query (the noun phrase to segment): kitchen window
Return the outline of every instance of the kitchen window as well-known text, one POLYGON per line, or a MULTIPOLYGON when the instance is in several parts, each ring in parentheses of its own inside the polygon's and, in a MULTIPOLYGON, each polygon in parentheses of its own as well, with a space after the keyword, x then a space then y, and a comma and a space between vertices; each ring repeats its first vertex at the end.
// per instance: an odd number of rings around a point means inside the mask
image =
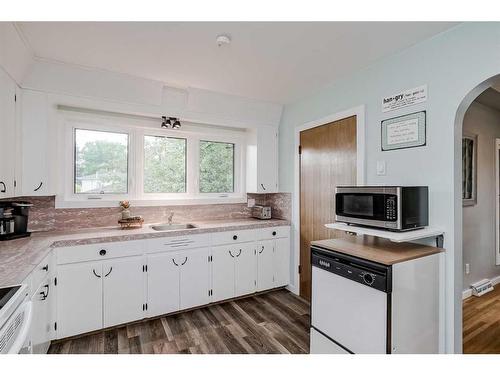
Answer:
POLYGON ((65 145, 59 156, 61 166, 61 189, 56 195, 56 207, 116 207, 120 200, 129 200, 134 205, 151 206, 181 204, 240 203, 246 201, 245 192, 247 133, 244 129, 223 128, 184 122, 181 129, 161 129, 159 121, 147 118, 120 116, 112 116, 66 110, 61 110, 61 136, 65 145))
POLYGON ((199 179, 200 193, 234 193, 234 159, 235 145, 231 143, 208 141, 202 140, 199 144, 199 160, 200 174, 199 179))
POLYGON ((186 193, 186 178, 187 140, 183 138, 177 138, 162 136, 152 136, 146 135, 144 138, 144 193, 186 193))
POLYGON ((74 129, 74 166, 75 170, 74 177, 74 194, 126 194, 128 191, 128 134, 111 132, 87 130, 83 129, 74 129))

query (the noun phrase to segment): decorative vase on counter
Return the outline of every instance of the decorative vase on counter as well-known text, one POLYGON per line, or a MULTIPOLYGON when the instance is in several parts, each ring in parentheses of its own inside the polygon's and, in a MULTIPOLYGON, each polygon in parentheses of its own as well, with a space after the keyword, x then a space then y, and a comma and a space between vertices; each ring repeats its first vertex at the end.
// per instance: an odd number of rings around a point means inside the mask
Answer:
POLYGON ((127 219, 129 219, 131 216, 129 208, 130 208, 130 204, 129 201, 122 201, 121 200, 120 205, 123 209, 122 212, 122 220, 127 219))

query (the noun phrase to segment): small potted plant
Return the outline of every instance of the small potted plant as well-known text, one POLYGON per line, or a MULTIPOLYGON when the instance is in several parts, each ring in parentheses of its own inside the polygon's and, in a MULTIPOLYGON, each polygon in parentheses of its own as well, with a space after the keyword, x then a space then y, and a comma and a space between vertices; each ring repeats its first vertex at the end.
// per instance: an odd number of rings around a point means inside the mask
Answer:
POLYGON ((131 217, 129 207, 130 209, 130 202, 126 200, 124 201, 120 201, 120 205, 122 208, 122 218, 123 220, 128 219, 131 217))

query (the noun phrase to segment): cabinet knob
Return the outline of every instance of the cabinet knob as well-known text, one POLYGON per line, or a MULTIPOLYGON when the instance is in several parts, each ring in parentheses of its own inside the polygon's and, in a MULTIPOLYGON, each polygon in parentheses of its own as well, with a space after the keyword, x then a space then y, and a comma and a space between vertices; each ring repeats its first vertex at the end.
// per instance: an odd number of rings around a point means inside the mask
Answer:
POLYGON ((274 236, 276 236, 277 232, 276 234, 276 231, 273 231, 272 234, 274 236))
POLYGON ((236 236, 235 234, 233 237, 233 240, 237 240, 238 238, 237 234, 236 236))
POLYGON ((106 254, 106 250, 105 249, 101 249, 99 252, 99 253, 101 256, 105 256, 106 254))
POLYGON ((43 270, 47 272, 48 272, 49 267, 48 264, 46 265, 43 267, 42 266, 42 270, 43 270))

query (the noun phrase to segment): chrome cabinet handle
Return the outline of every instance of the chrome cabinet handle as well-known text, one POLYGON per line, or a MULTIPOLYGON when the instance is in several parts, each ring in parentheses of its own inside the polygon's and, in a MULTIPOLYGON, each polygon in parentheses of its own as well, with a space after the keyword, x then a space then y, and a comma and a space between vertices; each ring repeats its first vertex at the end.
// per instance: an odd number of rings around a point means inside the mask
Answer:
POLYGON ((96 273, 95 269, 92 270, 94 275, 98 278, 101 278, 101 276, 96 273))
POLYGON ((42 266, 42 270, 46 271, 47 273, 49 268, 48 264, 46 264, 43 268, 42 266))
POLYGON ((110 267, 110 269, 108 273, 107 274, 106 273, 104 277, 106 277, 110 275, 113 269, 113 267, 110 267))
POLYGON ((266 190, 263 184, 261 182, 261 186, 263 190, 266 190))
POLYGON ((262 248, 259 252, 260 255, 264 250, 264 246, 262 246, 262 248))
POLYGON ((179 263, 178 265, 172 257, 172 261, 175 266, 179 266, 179 263))
POLYGON ((227 251, 229 252, 230 256, 234 258, 234 256, 231 251, 232 250, 227 251))
POLYGON ((238 257, 241 255, 242 251, 243 250, 239 249, 239 253, 235 256, 238 257))
POLYGON ((35 191, 35 192, 39 190, 40 190, 41 186, 42 188, 43 182, 40 182, 39 186, 33 190, 35 191))
POLYGON ((181 264, 182 266, 186 264, 188 260, 188 257, 185 257, 185 259, 183 263, 181 264))
POLYGON ((0 193, 5 193, 6 191, 6 186, 4 182, 2 181, 0 181, 0 186, 2 186, 1 190, 0 188, 0 193))

